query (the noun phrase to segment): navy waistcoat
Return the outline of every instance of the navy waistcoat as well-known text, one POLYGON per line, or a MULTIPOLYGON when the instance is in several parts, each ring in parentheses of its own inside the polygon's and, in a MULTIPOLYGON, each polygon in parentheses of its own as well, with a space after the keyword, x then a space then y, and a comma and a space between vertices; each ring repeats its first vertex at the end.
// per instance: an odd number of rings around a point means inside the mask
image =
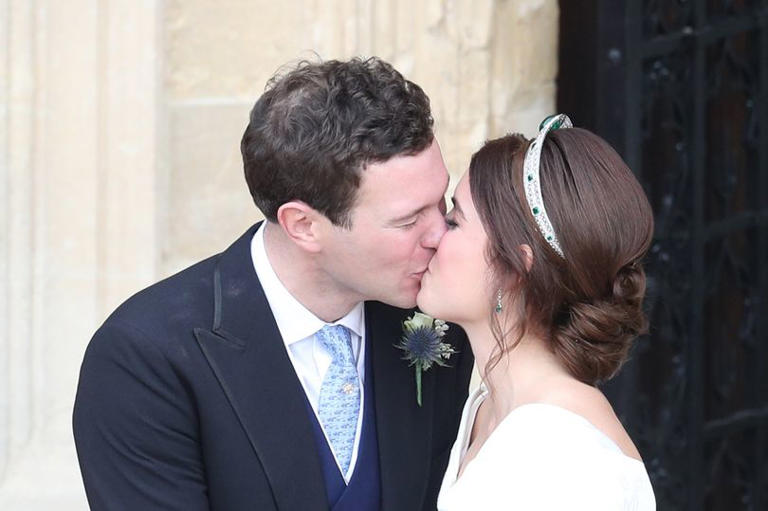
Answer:
POLYGON ((366 340, 366 351, 363 414, 363 422, 355 467, 350 482, 346 484, 316 416, 308 401, 307 406, 324 475, 329 509, 333 511, 379 511, 381 498, 379 458, 374 400, 370 342, 366 340))

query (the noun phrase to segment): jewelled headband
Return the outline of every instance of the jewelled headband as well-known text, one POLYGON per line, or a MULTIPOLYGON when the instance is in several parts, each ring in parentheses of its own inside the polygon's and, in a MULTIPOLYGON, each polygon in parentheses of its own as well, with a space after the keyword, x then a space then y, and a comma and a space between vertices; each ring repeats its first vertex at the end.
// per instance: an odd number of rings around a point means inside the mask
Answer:
POLYGON ((533 216, 540 232, 548 243, 560 256, 564 258, 564 254, 560 245, 553 227, 545 209, 541 192, 540 163, 542 147, 547 134, 551 131, 562 128, 572 128, 573 124, 566 114, 558 114, 545 118, 539 127, 539 133, 534 141, 530 144, 525 157, 523 170, 524 174, 524 186, 525 196, 533 216))

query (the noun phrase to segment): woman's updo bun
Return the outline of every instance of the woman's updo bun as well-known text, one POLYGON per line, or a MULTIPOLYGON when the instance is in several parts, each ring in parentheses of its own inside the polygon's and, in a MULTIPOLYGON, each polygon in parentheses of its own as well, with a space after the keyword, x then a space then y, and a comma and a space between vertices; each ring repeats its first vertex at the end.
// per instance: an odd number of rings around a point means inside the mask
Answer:
POLYGON ((642 309, 642 300, 645 288, 645 275, 639 264, 632 264, 619 271, 613 282, 613 294, 609 298, 592 302, 581 302, 569 305, 562 324, 556 326, 552 332, 552 349, 572 374, 581 381, 592 384, 608 380, 616 374, 626 359, 632 343, 637 336, 646 332, 647 322, 642 309))
POLYGON ((626 359, 634 339, 646 331, 647 325, 642 306, 646 284, 642 259, 651 242, 653 229, 652 211, 640 184, 618 154, 601 138, 584 129, 570 128, 549 132, 542 148, 540 179, 544 204, 565 256, 556 253, 541 235, 528 207, 523 187, 522 168, 528 141, 520 135, 509 135, 486 143, 473 157, 469 169, 472 197, 489 238, 488 254, 500 283, 507 283, 506 291, 514 296, 520 320, 513 339, 496 324, 497 349, 486 372, 506 353, 511 350, 526 331, 534 330, 547 339, 553 352, 572 375, 585 383, 595 384, 613 377, 626 359), (533 255, 533 265, 527 269, 521 245, 529 245, 533 255))

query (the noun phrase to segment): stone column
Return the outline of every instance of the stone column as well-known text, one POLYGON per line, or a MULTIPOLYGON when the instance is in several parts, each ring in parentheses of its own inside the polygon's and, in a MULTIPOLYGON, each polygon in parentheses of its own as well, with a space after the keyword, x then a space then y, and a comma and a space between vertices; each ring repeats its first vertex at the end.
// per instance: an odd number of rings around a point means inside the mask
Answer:
POLYGON ((3 2, 2 27, 9 32, 3 71, 5 94, 2 128, 7 135, 2 171, 3 217, 7 231, 2 248, 4 318, 1 343, 0 424, 0 509, 86 509, 71 433, 71 413, 79 367, 86 343, 104 316, 129 294, 150 283, 156 276, 157 166, 159 2, 112 0, 12 0, 3 2))

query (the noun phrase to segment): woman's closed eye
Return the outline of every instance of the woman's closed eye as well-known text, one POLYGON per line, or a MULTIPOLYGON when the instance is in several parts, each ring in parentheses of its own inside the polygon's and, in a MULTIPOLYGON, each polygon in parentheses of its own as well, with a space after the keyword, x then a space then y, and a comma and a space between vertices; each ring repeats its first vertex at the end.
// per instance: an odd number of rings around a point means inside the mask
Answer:
POLYGON ((458 225, 454 218, 453 212, 452 212, 447 215, 444 218, 445 223, 448 229, 451 230, 457 227, 458 225))

